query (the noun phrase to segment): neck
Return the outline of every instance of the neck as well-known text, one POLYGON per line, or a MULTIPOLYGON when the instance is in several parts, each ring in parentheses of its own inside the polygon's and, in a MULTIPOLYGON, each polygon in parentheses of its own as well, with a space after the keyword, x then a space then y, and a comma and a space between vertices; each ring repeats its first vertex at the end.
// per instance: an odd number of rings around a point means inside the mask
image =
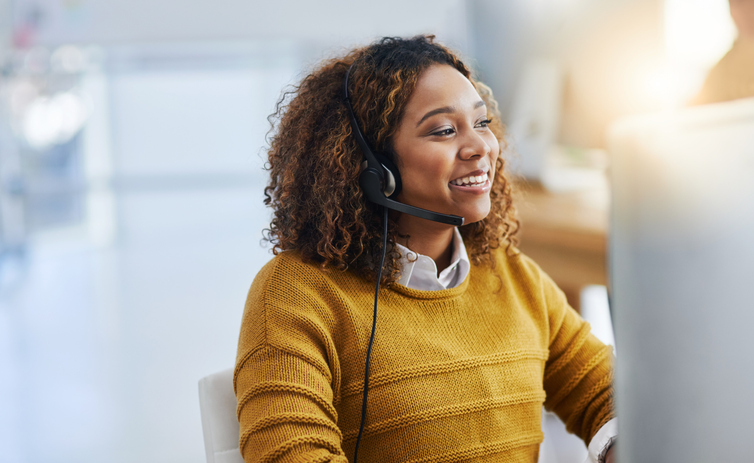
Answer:
POLYGON ((433 259, 437 267, 438 273, 446 268, 450 265, 453 250, 452 245, 454 227, 449 225, 434 222, 414 217, 407 214, 402 214, 397 223, 399 235, 409 236, 408 239, 398 236, 397 239, 399 243, 418 253, 429 257, 433 259))

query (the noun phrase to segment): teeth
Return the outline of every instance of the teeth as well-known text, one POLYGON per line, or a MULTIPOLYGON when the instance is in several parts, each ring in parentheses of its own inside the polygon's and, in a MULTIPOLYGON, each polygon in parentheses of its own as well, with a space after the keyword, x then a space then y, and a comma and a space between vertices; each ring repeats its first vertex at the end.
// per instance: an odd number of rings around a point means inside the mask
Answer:
POLYGON ((488 179, 488 175, 485 173, 479 176, 470 176, 457 179, 450 182, 452 184, 460 186, 469 185, 480 185, 486 183, 488 179))

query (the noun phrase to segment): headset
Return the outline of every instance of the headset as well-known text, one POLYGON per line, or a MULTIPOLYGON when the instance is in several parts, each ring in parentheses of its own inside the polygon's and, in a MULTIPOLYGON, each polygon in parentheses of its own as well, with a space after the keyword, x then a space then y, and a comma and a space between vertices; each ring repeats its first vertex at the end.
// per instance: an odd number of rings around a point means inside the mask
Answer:
POLYGON ((358 451, 364 428, 367 408, 368 385, 371 353, 374 341, 376 329, 378 295, 386 251, 388 222, 388 210, 394 210, 428 220, 456 226, 461 226, 465 222, 463 217, 431 211, 399 202, 393 199, 400 193, 402 186, 400 173, 395 164, 386 156, 371 149, 361 131, 351 104, 348 87, 349 76, 355 62, 347 69, 343 85, 343 95, 348 114, 352 132, 365 158, 359 178, 359 184, 368 200, 383 207, 383 230, 382 251, 375 290, 372 327, 366 356, 364 384, 360 426, 355 446, 354 457, 354 463, 357 463, 358 451))

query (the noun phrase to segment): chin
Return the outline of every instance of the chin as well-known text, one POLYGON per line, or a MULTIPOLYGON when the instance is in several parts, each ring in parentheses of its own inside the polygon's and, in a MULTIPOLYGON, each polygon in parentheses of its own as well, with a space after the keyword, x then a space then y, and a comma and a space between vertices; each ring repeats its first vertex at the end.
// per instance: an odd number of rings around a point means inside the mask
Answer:
POLYGON ((489 207, 483 210, 468 211, 464 214, 460 214, 464 217, 464 223, 467 224, 478 222, 484 220, 488 216, 490 212, 490 208, 489 207))

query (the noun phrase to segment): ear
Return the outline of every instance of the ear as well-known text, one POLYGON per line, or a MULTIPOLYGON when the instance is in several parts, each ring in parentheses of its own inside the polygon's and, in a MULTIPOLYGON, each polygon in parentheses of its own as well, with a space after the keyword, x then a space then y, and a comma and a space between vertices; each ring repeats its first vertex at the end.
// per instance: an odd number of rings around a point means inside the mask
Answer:
POLYGON ((385 171, 386 183, 386 196, 390 198, 396 198, 402 189, 402 183, 400 173, 395 163, 392 161, 390 156, 385 153, 374 153, 377 159, 383 167, 385 171), (392 192, 390 187, 392 184, 392 192))

